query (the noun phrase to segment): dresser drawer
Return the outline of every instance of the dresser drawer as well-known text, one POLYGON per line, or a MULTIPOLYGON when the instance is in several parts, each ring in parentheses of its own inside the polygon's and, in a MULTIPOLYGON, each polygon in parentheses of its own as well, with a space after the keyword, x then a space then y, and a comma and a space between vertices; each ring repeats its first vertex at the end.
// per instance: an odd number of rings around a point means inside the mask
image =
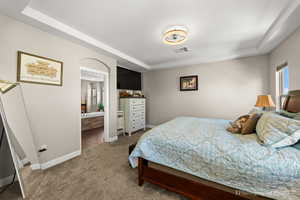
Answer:
POLYGON ((145 116, 145 111, 143 110, 139 110, 141 111, 131 112, 130 114, 130 118, 138 118, 144 116, 145 116))
POLYGON ((145 110, 145 105, 133 105, 132 107, 131 105, 131 110, 132 112, 141 111, 145 110))
POLYGON ((130 129, 131 127, 132 132, 145 128, 145 123, 143 122, 135 122, 137 123, 132 123, 130 129))
POLYGON ((132 124, 137 123, 144 122, 145 120, 145 116, 139 116, 141 117, 132 118, 130 123, 132 124))
POLYGON ((145 116, 141 116, 137 117, 132 117, 130 123, 132 124, 142 122, 146 121, 145 120, 145 116))
POLYGON ((145 103, 145 99, 131 99, 130 102, 131 105, 144 105, 145 103))

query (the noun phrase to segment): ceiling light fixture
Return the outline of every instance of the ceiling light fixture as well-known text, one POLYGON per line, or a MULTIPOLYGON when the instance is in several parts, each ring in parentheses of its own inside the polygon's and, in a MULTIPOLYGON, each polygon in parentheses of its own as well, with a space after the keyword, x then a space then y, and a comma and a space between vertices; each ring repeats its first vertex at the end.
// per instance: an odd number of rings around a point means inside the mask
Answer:
POLYGON ((187 40, 187 36, 188 32, 186 27, 182 26, 175 26, 168 28, 163 34, 163 41, 165 44, 172 45, 178 45, 183 43, 187 40))

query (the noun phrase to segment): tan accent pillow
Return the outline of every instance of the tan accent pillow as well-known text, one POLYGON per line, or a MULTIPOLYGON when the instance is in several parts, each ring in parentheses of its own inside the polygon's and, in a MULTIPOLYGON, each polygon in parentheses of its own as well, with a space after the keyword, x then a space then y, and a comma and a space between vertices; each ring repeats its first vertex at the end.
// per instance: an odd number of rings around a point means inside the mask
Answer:
POLYGON ((255 132, 256 126, 258 121, 262 115, 263 114, 255 113, 251 115, 250 115, 249 119, 243 124, 243 127, 241 131, 241 134, 250 134, 255 132))
POLYGON ((233 122, 230 122, 230 125, 226 130, 232 133, 240 133, 238 134, 242 133, 243 128, 245 124, 248 120, 250 117, 250 115, 245 115, 238 118, 238 119, 233 122))

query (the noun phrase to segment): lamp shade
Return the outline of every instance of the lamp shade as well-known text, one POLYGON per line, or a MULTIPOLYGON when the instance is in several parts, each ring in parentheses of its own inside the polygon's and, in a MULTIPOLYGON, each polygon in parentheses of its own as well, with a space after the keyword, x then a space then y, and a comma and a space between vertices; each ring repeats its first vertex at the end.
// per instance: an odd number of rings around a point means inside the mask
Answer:
POLYGON ((258 107, 275 107, 275 105, 272 99, 271 95, 260 95, 257 97, 257 101, 255 106, 258 107))

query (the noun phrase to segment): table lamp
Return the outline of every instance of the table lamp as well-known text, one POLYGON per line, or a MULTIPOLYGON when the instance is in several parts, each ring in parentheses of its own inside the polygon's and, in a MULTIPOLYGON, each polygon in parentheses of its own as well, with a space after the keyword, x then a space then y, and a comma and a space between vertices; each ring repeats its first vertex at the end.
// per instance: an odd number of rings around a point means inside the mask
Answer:
POLYGON ((254 106, 258 107, 262 107, 263 110, 266 110, 266 108, 275 107, 275 105, 272 99, 271 95, 259 95, 257 98, 256 105, 254 106))

